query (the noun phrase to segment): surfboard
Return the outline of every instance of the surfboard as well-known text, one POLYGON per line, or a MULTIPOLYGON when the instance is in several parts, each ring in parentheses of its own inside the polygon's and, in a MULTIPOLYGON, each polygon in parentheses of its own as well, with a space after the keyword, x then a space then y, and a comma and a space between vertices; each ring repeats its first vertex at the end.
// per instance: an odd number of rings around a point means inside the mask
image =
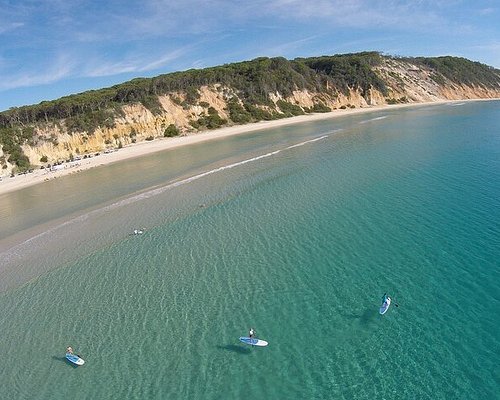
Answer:
POLYGON ((245 337, 240 337, 239 340, 244 343, 250 345, 254 346, 258 346, 263 347, 268 345, 268 342, 266 341, 255 338, 245 337))
POLYGON ((80 366, 84 364, 85 362, 84 360, 77 355, 69 353, 66 353, 66 354, 65 358, 70 362, 75 365, 80 366))
POLYGON ((387 297, 387 298, 381 306, 379 310, 379 313, 382 315, 386 313, 390 306, 391 302, 391 301, 390 297, 387 297))

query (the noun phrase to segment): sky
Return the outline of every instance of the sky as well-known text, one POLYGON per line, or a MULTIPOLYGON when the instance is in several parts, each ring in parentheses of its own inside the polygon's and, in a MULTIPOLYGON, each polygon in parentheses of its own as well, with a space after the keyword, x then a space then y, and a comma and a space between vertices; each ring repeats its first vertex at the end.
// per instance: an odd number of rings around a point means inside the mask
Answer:
POLYGON ((500 1, 494 0, 193 0, 0 0, 0 111, 24 105, 33 104, 92 89, 107 87, 138 77, 150 77, 169 72, 220 65, 262 57, 282 56, 288 59, 366 51, 376 51, 393 56, 458 56, 500 68, 500 1))

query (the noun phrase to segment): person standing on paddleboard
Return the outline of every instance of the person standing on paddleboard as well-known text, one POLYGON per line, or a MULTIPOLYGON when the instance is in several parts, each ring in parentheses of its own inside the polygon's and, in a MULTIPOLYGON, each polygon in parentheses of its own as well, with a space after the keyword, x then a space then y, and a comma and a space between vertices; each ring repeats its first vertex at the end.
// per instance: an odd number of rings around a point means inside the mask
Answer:
POLYGON ((249 333, 249 338, 252 339, 255 333, 253 328, 250 328, 249 333))

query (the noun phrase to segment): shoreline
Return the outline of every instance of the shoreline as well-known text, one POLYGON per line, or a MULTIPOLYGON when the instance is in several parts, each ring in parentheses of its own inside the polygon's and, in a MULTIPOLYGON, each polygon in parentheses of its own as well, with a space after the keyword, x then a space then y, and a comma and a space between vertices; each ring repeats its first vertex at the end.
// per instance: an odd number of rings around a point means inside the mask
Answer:
POLYGON ((390 105, 380 105, 354 109, 336 110, 326 113, 309 114, 270 121, 262 121, 250 124, 227 127, 171 138, 158 138, 152 141, 133 144, 109 153, 63 164, 61 169, 54 171, 46 169, 37 169, 32 172, 11 177, 3 177, 0 181, 0 195, 19 190, 34 185, 40 184, 50 180, 84 171, 93 168, 103 166, 133 158, 144 156, 154 153, 178 147, 250 132, 258 130, 265 130, 295 124, 336 118, 346 116, 379 111, 386 109, 393 109, 464 102, 479 101, 493 101, 499 99, 467 99, 463 100, 444 100, 430 102, 390 105))

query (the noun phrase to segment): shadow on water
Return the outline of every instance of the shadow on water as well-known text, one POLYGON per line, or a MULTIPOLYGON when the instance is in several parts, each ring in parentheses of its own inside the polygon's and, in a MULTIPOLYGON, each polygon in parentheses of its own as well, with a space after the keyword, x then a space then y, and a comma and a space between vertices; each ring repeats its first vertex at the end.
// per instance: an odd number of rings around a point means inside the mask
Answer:
POLYGON ((364 310, 365 311, 361 314, 357 314, 345 315, 345 317, 350 319, 359 321, 360 324, 364 326, 368 326, 372 324, 375 320, 376 319, 378 314, 377 310, 372 308, 369 308, 364 310))
POLYGON ((377 310, 375 310, 371 308, 368 308, 370 309, 366 309, 359 317, 359 320, 362 325, 367 326, 374 322, 378 314, 377 310))
POLYGON ((229 345, 221 346, 217 346, 217 348, 228 351, 230 351, 242 354, 249 354, 252 352, 250 348, 246 348, 238 345, 230 344, 229 345))

